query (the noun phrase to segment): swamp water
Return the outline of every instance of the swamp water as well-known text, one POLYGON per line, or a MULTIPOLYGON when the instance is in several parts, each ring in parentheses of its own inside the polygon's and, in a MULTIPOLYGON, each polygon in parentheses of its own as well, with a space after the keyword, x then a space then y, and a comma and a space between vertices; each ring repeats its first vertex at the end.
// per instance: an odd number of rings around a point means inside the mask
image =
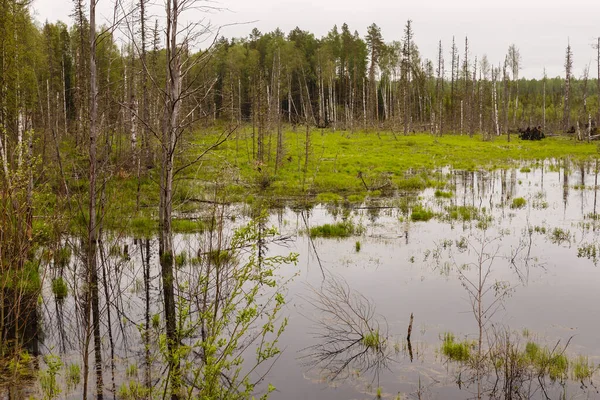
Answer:
MULTIPOLYGON (((277 345, 282 351, 272 368, 263 366, 253 373, 254 379, 266 374, 258 389, 264 391, 268 382, 277 387, 271 399, 335 399, 412 398, 427 399, 506 398, 600 398, 594 384, 600 359, 599 260, 600 256, 595 164, 568 164, 549 162, 519 169, 475 172, 441 171, 447 182, 443 189, 367 201, 359 206, 327 205, 299 211, 288 208, 272 210, 265 225, 277 227, 281 239, 265 243, 265 255, 299 254, 298 263, 282 265, 276 272, 285 283, 285 303, 280 318, 287 317, 289 322, 277 345), (349 220, 360 233, 344 238, 311 238, 305 233, 312 227, 349 220), (414 317, 410 343, 406 339, 411 313, 414 317), (482 350, 478 357, 478 343, 481 336, 482 350)), ((148 316, 161 315, 160 280, 156 242, 116 237, 103 256, 107 271, 114 271, 105 284, 109 287, 112 331, 109 339, 106 316, 103 325, 106 395, 112 386, 109 341, 113 343, 115 390, 134 381, 144 382, 144 347, 139 328, 148 316), (145 274, 149 274, 150 311, 146 313, 145 274), (151 268, 144 267, 149 251, 151 268)), ((43 332, 42 354, 59 354, 64 364, 81 363, 82 321, 72 287, 64 301, 57 301, 47 278, 40 312, 43 332)), ((191 260, 202 246, 201 235, 177 235, 175 252, 181 255, 178 279, 189 281, 194 274, 191 260)), ((224 209, 229 230, 248 222, 249 206, 239 205, 224 209)), ((60 398, 80 398, 81 382, 67 391, 68 372, 61 372, 57 378, 63 389, 60 398)), ((77 263, 74 258, 63 271, 66 282, 75 281, 77 263)), ((154 379, 160 379, 165 368, 157 360, 152 367, 154 379)), ((257 352, 253 344, 243 352, 246 364, 257 352)), ((59 274, 51 268, 50 277, 59 274)))

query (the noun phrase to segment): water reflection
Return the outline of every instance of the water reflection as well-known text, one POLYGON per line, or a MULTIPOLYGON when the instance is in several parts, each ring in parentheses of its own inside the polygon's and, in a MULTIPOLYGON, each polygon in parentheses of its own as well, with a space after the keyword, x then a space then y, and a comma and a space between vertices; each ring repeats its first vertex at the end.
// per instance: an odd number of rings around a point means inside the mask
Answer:
MULTIPOLYGON (((476 394, 477 380, 481 386, 480 394, 496 398, 543 397, 544 389, 555 399, 557 383, 530 364, 526 370, 520 363, 530 339, 519 332, 526 327, 536 335, 536 345, 552 354, 553 345, 561 340, 558 350, 563 351, 568 337, 577 334, 564 352, 574 361, 578 354, 588 355, 595 364, 600 351, 597 340, 596 296, 600 273, 595 266, 600 256, 597 222, 597 163, 582 165, 565 159, 508 170, 486 171, 444 171, 436 176, 436 186, 418 193, 402 193, 392 198, 372 196, 359 205, 344 201, 324 207, 304 200, 274 209, 269 220, 256 227, 255 243, 241 251, 239 259, 247 259, 252 252, 260 266, 267 257, 299 251, 302 271, 290 287, 286 311, 290 326, 280 338, 280 347, 285 349, 276 368, 269 370, 265 382, 273 382, 279 390, 271 398, 356 398, 356 387, 350 383, 358 378, 383 388, 391 399, 400 391, 402 397, 460 399, 476 394), (473 318, 470 299, 455 268, 471 263, 477 254, 465 249, 464 237, 474 241, 484 235, 495 238, 500 249, 488 282, 487 304, 492 304, 497 283, 506 282, 514 289, 489 320, 482 346, 490 361, 474 372, 472 365, 441 361, 439 340, 447 331, 471 341, 479 339, 477 321, 473 318), (364 228, 360 237, 313 239, 305 234, 312 227, 347 219, 364 228), (302 375, 307 369, 343 387, 345 391, 323 391, 302 375), (288 247, 277 247, 264 235, 272 225, 278 225, 288 247), (405 341, 407 317, 414 311, 417 317, 410 342, 405 341), (411 218, 417 206, 432 213, 428 221, 411 218), (307 315, 316 323, 310 327, 300 315, 307 315), (516 198, 522 198, 524 203, 511 206, 516 198)), ((107 392, 117 392, 124 384, 132 394, 132 381, 138 388, 162 388, 164 366, 160 351, 162 303, 155 241, 151 238, 130 239, 107 233, 100 245, 102 261, 102 327, 107 392)), ((184 340, 202 342, 208 326, 201 317, 216 301, 215 282, 233 271, 222 253, 213 251, 230 240, 233 230, 258 214, 252 206, 238 205, 204 212, 205 232, 177 237, 179 295, 182 301, 191 301, 187 321, 193 329, 184 340)), ((44 354, 60 354, 65 366, 60 379, 67 377, 67 365, 79 364, 87 330, 82 323, 82 258, 80 245, 72 239, 60 243, 73 253, 66 263, 58 257, 49 263, 40 307, 28 307, 39 312, 45 338, 39 350, 44 354), (60 296, 52 289, 52 281, 61 278, 67 283, 68 295, 60 296)), ((204 351, 197 351, 188 358, 194 363, 203 363, 204 351)), ((286 268, 280 273, 286 280, 298 271, 286 268)), ((569 394, 579 394, 568 379, 569 394)), ((254 354, 256 349, 247 345, 245 354, 254 354)), ((475 270, 463 271, 472 280, 475 270)), ((80 393, 81 384, 69 393, 80 393)))
POLYGON ((352 376, 371 376, 371 382, 379 381, 379 374, 384 369, 389 369, 389 365, 394 361, 394 353, 389 334, 387 323, 383 317, 375 312, 375 308, 371 301, 348 285, 341 277, 329 275, 320 288, 312 288, 308 302, 314 306, 315 316, 315 329, 313 336, 316 343, 304 350, 304 355, 300 358, 306 366, 317 369, 320 376, 331 382, 346 379, 352 376))

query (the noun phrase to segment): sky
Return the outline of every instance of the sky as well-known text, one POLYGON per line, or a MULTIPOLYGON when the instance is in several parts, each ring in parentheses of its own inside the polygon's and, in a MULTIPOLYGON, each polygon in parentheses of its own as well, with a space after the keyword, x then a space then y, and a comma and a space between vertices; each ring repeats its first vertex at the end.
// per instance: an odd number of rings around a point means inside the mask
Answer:
MULTIPOLYGON (((469 39, 470 59, 486 54, 492 65, 503 62, 509 46, 514 43, 520 51, 522 67, 520 77, 541 79, 545 68, 549 77, 563 76, 566 45, 570 42, 574 58, 574 75, 579 78, 589 65, 590 77, 597 77, 597 52, 592 46, 600 35, 600 0, 505 0, 501 1, 477 0, 295 0, 220 0, 197 2, 215 8, 209 13, 192 10, 186 17, 192 20, 204 18, 215 27, 221 27, 220 34, 226 37, 246 37, 254 27, 265 33, 279 28, 286 33, 297 27, 315 34, 317 38, 324 36, 336 24, 340 27, 345 21, 352 32, 356 30, 364 37, 367 27, 374 22, 378 25, 386 42, 402 39, 405 22, 410 18, 413 22, 414 38, 423 58, 436 60, 438 42, 442 40, 448 72, 452 37, 456 37, 462 60, 466 35, 469 39)), ((33 0, 34 17, 40 22, 61 20, 71 25, 72 0, 33 0)), ((98 22, 112 19, 114 0, 98 0, 98 22)), ((162 0, 150 0, 155 3, 154 13, 162 13, 162 0)))

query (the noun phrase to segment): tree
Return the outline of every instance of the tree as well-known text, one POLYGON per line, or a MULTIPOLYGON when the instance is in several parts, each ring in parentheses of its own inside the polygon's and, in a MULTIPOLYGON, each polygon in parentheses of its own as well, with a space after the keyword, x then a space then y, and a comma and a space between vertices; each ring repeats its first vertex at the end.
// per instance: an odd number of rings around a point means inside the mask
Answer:
POLYGON ((513 125, 516 126, 517 122, 517 113, 519 106, 519 71, 521 68, 521 56, 519 51, 515 44, 510 44, 508 51, 508 62, 510 66, 512 74, 512 79, 516 85, 514 89, 515 93, 515 102, 513 110, 513 125))
POLYGON ((369 89, 367 95, 367 102, 369 105, 369 119, 376 122, 379 120, 379 109, 377 89, 377 81, 376 74, 380 59, 384 50, 384 43, 380 28, 374 23, 367 28, 366 42, 370 57, 369 72, 369 89))
POLYGON ((444 86, 444 62, 443 53, 442 42, 440 39, 438 49, 438 63, 437 74, 436 93, 438 113, 438 133, 441 137, 443 133, 443 108, 444 86))
POLYGON ((565 76, 564 97, 563 120, 563 132, 567 132, 569 130, 570 122, 570 104, 571 78, 573 62, 572 61, 572 54, 571 47, 569 42, 566 49, 565 62, 565 76))
POLYGON ((403 60, 403 98, 404 110, 403 114, 404 126, 404 133, 406 136, 411 129, 412 116, 411 103, 411 91, 412 69, 412 60, 411 55, 413 46, 412 43, 413 38, 412 21, 408 20, 405 26, 404 33, 403 60))

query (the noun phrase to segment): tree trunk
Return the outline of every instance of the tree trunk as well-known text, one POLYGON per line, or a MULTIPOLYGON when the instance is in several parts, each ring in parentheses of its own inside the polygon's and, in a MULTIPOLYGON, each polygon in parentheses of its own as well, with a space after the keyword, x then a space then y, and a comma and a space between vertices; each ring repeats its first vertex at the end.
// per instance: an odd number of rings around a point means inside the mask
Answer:
POLYGON ((96 0, 90 0, 90 18, 89 22, 90 30, 89 42, 90 50, 89 60, 90 64, 90 93, 89 140, 89 212, 87 264, 87 274, 89 278, 89 290, 91 298, 91 304, 94 344, 96 379, 96 398, 99 400, 103 398, 103 371, 100 329, 99 296, 97 262, 97 246, 98 234, 96 202, 96 186, 98 162, 97 157, 97 117, 98 97, 96 62, 96 35, 95 14, 96 0))
POLYGON ((178 0, 167 0, 166 54, 167 64, 167 75, 165 95, 165 110, 162 133, 162 158, 160 188, 159 219, 159 252, 161 271, 168 352, 168 362, 171 390, 171 399, 175 400, 179 398, 178 394, 180 382, 179 371, 179 364, 177 358, 179 343, 176 326, 175 288, 173 265, 174 261, 173 246, 172 223, 173 168, 181 97, 181 60, 177 45, 178 0))

